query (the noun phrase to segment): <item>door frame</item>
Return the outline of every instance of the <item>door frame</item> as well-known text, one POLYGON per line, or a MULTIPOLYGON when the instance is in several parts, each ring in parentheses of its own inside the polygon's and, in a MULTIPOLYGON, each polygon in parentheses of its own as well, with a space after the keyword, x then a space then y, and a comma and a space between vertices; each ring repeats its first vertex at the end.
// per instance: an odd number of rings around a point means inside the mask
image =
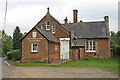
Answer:
MULTIPOLYGON (((69 44, 70 38, 61 38, 59 39, 60 41, 60 59, 64 59, 61 57, 62 56, 61 53, 62 52, 61 50, 62 44, 61 46, 61 41, 68 41, 68 44, 69 48, 70 48, 69 44)), ((68 55, 69 57, 69 51, 70 49, 68 49, 68 55)), ((70 58, 68 58, 68 59, 69 59, 70 58)))

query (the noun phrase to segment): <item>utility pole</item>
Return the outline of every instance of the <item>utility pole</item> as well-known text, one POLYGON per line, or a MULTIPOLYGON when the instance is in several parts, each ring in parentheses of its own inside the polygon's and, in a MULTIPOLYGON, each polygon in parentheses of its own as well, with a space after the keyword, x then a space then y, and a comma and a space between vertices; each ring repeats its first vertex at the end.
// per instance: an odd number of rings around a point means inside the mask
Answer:
POLYGON ((6 1, 5 7, 5 11, 4 22, 4 28, 2 29, 5 29, 6 21, 7 10, 7 6, 8 4, 7 0, 6 1))
MULTIPOLYGON (((7 9, 8 2, 7 1, 7 0, 6 0, 5 4, 6 2, 5 7, 5 12, 4 21, 3 30, 5 30, 6 22, 7 9)), ((4 34, 2 34, 2 50, 3 48, 4 42, 3 44, 4 40, 3 42, 4 36, 4 34)))

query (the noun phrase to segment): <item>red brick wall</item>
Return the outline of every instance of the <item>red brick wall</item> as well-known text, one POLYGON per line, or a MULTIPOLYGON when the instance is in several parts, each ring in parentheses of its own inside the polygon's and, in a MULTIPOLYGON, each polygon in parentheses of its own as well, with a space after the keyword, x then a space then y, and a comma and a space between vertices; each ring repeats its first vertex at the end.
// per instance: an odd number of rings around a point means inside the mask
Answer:
POLYGON ((37 29, 33 29, 33 31, 32 31, 23 39, 22 44, 22 60, 23 62, 28 61, 38 61, 46 59, 48 55, 48 41, 37 31, 35 30, 37 29), (31 44, 33 43, 37 43, 38 45, 38 52, 35 53, 31 52, 31 44), (32 32, 37 32, 37 37, 35 38, 43 38, 39 40, 37 39, 32 40, 27 38, 32 38, 32 32), (39 41, 36 41, 37 40, 39 41))
POLYGON ((63 27, 62 25, 61 25, 54 19, 52 17, 48 15, 49 16, 44 17, 39 24, 35 25, 39 28, 41 28, 41 24, 44 24, 44 28, 46 31, 46 20, 47 22, 49 19, 50 24, 50 30, 47 31, 50 32, 52 34, 59 40, 59 38, 69 38, 69 32, 64 28, 63 27), (56 32, 54 33, 52 33, 52 25, 53 23, 56 27, 56 32))
POLYGON ((94 52, 86 52, 86 55, 93 56, 94 56, 94 52))
POLYGON ((72 60, 78 60, 78 48, 73 48, 72 51, 72 60))
POLYGON ((86 57, 88 55, 94 58, 99 59, 109 59, 110 58, 109 47, 108 39, 96 39, 96 52, 86 52, 86 57), (93 54, 96 53, 96 56, 93 54))
POLYGON ((86 59, 85 58, 85 53, 84 48, 80 48, 80 60, 86 59))
POLYGON ((98 42, 98 53, 99 59, 109 59, 110 58, 109 54, 110 56, 109 49, 109 44, 107 39, 100 39, 98 42))
POLYGON ((81 48, 77 49, 79 48, 73 48, 72 50, 72 54, 71 57, 72 55, 72 60, 79 60, 78 56, 79 58, 78 54, 79 56, 79 50, 80 50, 80 60, 81 60, 85 59, 85 55, 84 48, 81 48))
POLYGON ((51 62, 60 58, 60 44, 56 43, 54 43, 50 42, 49 45, 50 45, 49 52, 50 53, 49 58, 50 60, 49 61, 51 62), (57 46, 57 50, 55 50, 55 46, 57 46))

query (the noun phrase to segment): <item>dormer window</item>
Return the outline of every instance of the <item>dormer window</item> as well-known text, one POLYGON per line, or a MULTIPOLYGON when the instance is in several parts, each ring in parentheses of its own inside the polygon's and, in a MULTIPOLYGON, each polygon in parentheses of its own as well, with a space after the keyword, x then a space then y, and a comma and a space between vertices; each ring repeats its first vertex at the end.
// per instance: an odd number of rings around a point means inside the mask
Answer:
POLYGON ((44 29, 44 24, 42 24, 41 27, 41 29, 44 29))
POLYGON ((46 30, 50 30, 50 22, 48 20, 46 23, 46 30))
POLYGON ((52 33, 55 33, 55 25, 53 23, 52 28, 52 33))

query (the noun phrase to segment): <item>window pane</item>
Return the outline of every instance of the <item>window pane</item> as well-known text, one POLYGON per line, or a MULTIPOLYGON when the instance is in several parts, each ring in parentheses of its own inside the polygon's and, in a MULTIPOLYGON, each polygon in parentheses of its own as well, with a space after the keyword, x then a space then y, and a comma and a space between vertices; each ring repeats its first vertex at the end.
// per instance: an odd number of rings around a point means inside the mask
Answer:
POLYGON ((55 32, 55 25, 52 25, 52 32, 55 32))
POLYGON ((96 41, 90 41, 92 40, 86 42, 86 51, 90 52, 95 51, 96 51, 96 41))
POLYGON ((44 24, 42 24, 41 27, 41 29, 44 29, 44 24))
POLYGON ((48 20, 47 25, 50 25, 49 21, 48 20))
POLYGON ((92 41, 90 41, 90 50, 92 50, 92 41))
POLYGON ((55 44, 55 50, 59 49, 58 48, 55 44))
POLYGON ((96 48, 96 43, 97 42, 93 41, 93 49, 95 52, 96 48))
POLYGON ((86 50, 88 50, 88 42, 86 42, 86 50))
POLYGON ((46 23, 46 29, 50 29, 50 22, 48 20, 46 23))
POLYGON ((37 43, 33 43, 32 46, 33 49, 32 50, 33 52, 37 52, 37 43))
POLYGON ((36 31, 35 33, 34 31, 32 34, 32 38, 33 36, 35 38, 37 35, 36 31))

